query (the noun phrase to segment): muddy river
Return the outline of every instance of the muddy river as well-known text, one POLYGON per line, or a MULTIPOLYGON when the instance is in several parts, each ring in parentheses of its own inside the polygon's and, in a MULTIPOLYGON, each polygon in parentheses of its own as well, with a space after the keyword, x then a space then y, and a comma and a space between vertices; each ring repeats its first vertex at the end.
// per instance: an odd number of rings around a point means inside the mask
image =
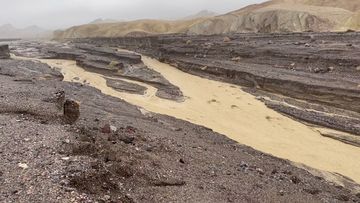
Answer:
POLYGON ((102 75, 89 72, 77 66, 75 61, 63 60, 40 60, 52 66, 61 69, 66 81, 71 81, 77 76, 82 81, 86 80, 88 84, 100 90, 105 94, 120 98, 149 111, 168 115, 210 128, 217 132, 225 135, 232 139, 266 153, 320 170, 344 175, 360 183, 360 148, 321 136, 317 130, 280 114, 268 108, 253 96, 243 91, 238 86, 202 78, 183 72, 171 66, 147 57, 143 57, 143 62, 150 68, 159 72, 173 84, 179 87, 186 97, 185 101, 180 103, 155 97, 156 88, 137 82, 130 81, 145 86, 149 89, 144 96, 119 92, 107 86, 106 81, 102 75))

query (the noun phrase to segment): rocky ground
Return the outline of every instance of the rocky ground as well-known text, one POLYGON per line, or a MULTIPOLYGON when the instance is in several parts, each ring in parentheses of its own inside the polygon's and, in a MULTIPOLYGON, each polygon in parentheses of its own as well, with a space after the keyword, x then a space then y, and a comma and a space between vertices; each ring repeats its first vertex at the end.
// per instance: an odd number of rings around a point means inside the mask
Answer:
MULTIPOLYGON (((339 33, 310 33, 280 34, 246 34, 203 36, 167 35, 147 37, 99 38, 73 40, 77 43, 88 43, 109 46, 115 46, 133 50, 157 58, 174 66, 186 72, 208 78, 227 82, 243 86, 245 90, 257 96, 271 108, 300 120, 338 130, 360 135, 360 54, 360 33, 355 32, 339 33)), ((348 141, 356 146, 359 142, 348 141)))
MULTIPOLYGON (((237 143, 206 128, 166 116, 142 112, 136 107, 118 99, 104 95, 96 89, 77 83, 62 82, 62 76, 58 71, 38 62, 8 59, 1 59, 0 64, 0 190, 0 202, 360 202, 360 195, 346 187, 337 186, 294 166, 287 161, 278 159, 237 143), (78 118, 76 122, 68 122, 73 118, 78 118), (77 107, 80 107, 80 115, 77 114, 77 107)), ((39 48, 27 46, 24 52, 47 58, 47 52, 33 52, 39 48)), ((0 56, 8 56, 8 52, 4 48, 0 56)), ((15 46, 14 53, 18 50, 15 46)))

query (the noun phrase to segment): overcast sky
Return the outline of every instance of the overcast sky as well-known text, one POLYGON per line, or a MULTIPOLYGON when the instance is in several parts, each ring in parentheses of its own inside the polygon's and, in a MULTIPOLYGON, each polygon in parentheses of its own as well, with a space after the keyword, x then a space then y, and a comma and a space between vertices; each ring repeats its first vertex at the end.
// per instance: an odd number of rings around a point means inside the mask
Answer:
POLYGON ((37 25, 44 28, 51 29, 64 28, 69 26, 82 24, 90 22, 98 18, 104 18, 128 20, 149 18, 164 19, 174 19, 194 14, 201 10, 207 9, 219 13, 224 13, 235 10, 250 4, 262 2, 266 0, 1 0, 0 15, 0 25, 9 23, 17 27, 23 27, 33 25, 37 25))

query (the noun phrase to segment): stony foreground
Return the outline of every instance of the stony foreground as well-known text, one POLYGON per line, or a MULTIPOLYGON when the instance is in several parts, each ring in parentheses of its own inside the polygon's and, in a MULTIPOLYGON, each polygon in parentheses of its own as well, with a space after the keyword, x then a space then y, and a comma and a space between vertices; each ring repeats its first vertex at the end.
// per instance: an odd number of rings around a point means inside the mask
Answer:
POLYGON ((334 185, 301 169, 295 167, 287 161, 275 158, 234 142, 222 135, 213 132, 209 129, 166 116, 142 112, 136 107, 121 100, 104 95, 97 90, 82 84, 63 82, 61 73, 41 63, 28 61, 5 59, 0 61, 0 163, 0 202, 340 202, 344 201, 360 202, 360 195, 340 186, 334 185), (62 102, 58 99, 61 92, 65 93, 65 99, 77 100, 80 104, 80 117, 74 125, 65 124, 63 112, 59 106, 62 102))

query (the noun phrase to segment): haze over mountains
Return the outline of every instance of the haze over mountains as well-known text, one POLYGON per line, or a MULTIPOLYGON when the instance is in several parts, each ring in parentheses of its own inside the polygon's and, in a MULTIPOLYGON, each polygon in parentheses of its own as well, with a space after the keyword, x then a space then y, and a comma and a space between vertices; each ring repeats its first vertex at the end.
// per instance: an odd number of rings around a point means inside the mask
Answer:
POLYGON ((5 38, 9 38, 7 39, 14 38, 30 39, 41 38, 48 38, 52 37, 52 32, 41 28, 35 25, 24 28, 16 28, 10 24, 7 24, 0 26, 0 38, 4 39, 5 38))

